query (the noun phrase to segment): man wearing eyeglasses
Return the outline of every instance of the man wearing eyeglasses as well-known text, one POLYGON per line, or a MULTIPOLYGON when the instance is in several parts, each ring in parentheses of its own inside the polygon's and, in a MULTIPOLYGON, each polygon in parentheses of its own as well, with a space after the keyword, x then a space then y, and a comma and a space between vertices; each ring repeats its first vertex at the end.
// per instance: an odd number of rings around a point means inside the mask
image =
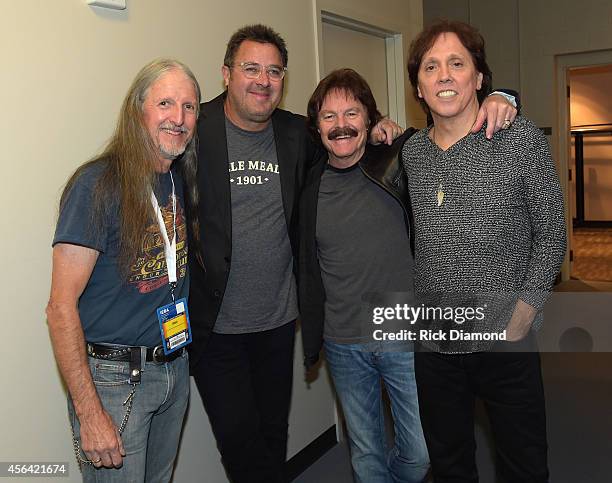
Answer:
MULTIPOLYGON (((306 167, 315 156, 315 148, 308 135, 304 117, 277 108, 281 100, 288 56, 284 40, 271 28, 261 25, 240 28, 229 40, 222 69, 226 92, 202 106, 198 125, 199 147, 199 170, 198 175, 200 230, 203 265, 192 259, 191 270, 190 311, 194 342, 191 353, 192 371, 210 421, 225 468, 232 482, 281 482, 286 454, 289 408, 292 385, 295 321, 298 315, 294 261, 297 245, 297 201, 304 179, 306 167)), ((402 130, 388 124, 390 137, 402 130)))
POLYGON ((277 108, 281 100, 288 53, 284 40, 268 26, 254 25, 241 28, 229 40, 222 70, 226 91, 212 101, 202 104, 198 132, 200 227, 203 265, 192 259, 191 268, 190 312, 193 330, 192 371, 210 421, 226 471, 233 482, 280 482, 286 455, 289 407, 292 384, 295 319, 298 315, 293 250, 297 245, 296 230, 297 197, 302 186, 306 162, 314 156, 303 117, 277 108))

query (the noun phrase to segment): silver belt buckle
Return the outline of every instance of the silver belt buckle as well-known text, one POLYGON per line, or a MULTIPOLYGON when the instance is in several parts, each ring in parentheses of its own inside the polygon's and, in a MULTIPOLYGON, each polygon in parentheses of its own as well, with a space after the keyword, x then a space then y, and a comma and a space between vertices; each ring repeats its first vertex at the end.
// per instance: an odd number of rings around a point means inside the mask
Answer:
POLYGON ((161 346, 156 346, 153 350, 153 362, 158 363, 166 362, 165 361, 165 355, 163 349, 164 348, 160 345, 161 346))

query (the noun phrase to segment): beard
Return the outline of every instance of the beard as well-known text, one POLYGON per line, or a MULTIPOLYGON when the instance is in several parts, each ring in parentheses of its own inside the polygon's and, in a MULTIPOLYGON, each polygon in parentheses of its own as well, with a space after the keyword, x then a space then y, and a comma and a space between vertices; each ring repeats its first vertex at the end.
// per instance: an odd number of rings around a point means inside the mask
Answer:
POLYGON ((181 142, 179 143, 174 143, 165 145, 160 143, 159 148, 160 153, 164 159, 174 160, 184 153, 187 143, 185 142, 181 142))
MULTIPOLYGON (((183 136, 173 139, 168 142, 163 142, 158 136, 158 145, 161 156, 166 159, 173 160, 183 154, 190 139, 183 136)), ((160 127, 161 130, 168 129, 176 132, 187 133, 187 129, 183 126, 176 126, 169 124, 165 124, 160 127)))

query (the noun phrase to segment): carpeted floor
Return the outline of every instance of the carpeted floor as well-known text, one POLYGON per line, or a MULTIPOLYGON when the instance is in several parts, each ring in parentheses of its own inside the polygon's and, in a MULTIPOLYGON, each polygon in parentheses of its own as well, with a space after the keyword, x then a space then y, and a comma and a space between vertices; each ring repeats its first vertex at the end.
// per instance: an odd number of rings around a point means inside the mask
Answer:
POLYGON ((577 279, 593 281, 612 281, 612 228, 574 228, 573 249, 574 259, 572 276, 577 279))

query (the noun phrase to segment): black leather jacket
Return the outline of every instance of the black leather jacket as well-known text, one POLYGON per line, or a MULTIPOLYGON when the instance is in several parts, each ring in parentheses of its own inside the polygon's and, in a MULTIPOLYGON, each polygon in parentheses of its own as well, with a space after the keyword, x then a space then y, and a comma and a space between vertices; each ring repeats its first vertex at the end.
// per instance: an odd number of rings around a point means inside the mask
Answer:
MULTIPOLYGON (((327 162, 327 153, 323 153, 316 161, 307 173, 305 185, 300 198, 299 211, 299 248, 298 283, 302 337, 304 357, 304 364, 308 368, 317 362, 323 341, 325 295, 317 253, 316 240, 316 224, 318 197, 321 177, 327 162)), ((389 146, 385 145, 374 146, 368 145, 364 154, 359 163, 359 167, 368 179, 382 187, 400 202, 404 210, 406 226, 413 247, 413 239, 411 235, 411 212, 407 179, 401 161, 401 150, 405 142, 417 130, 409 128, 389 146)))

